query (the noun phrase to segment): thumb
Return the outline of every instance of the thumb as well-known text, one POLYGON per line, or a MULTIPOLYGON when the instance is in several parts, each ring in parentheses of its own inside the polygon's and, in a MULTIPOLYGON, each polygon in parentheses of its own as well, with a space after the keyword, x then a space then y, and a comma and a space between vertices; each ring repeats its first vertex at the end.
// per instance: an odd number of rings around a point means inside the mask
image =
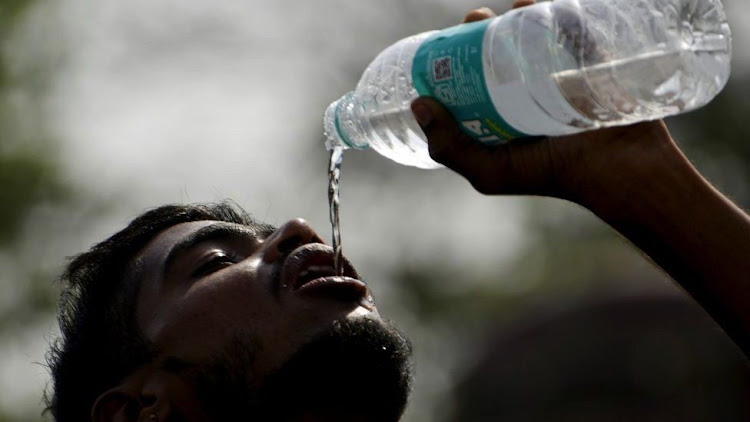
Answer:
POLYGON ((429 153, 432 159, 461 174, 470 180, 478 177, 489 157, 488 148, 464 133, 460 128, 451 114, 444 106, 434 99, 429 97, 420 97, 412 102, 411 109, 420 125, 428 140, 429 153))

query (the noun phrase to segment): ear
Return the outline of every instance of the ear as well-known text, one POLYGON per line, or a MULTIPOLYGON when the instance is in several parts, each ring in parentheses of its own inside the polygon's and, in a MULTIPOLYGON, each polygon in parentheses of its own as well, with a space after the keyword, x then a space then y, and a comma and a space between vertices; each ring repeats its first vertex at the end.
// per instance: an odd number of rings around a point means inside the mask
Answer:
POLYGON ((92 408, 91 420, 95 422, 129 422, 158 420, 165 421, 180 415, 191 415, 195 417, 203 415, 203 410, 195 395, 193 386, 177 376, 163 371, 150 369, 146 367, 129 376, 117 386, 105 392, 97 399, 92 408))
POLYGON ((119 386, 100 395, 92 407, 91 418, 92 422, 133 422, 137 420, 142 408, 141 403, 137 395, 119 386))
POLYGON ((145 383, 154 376, 154 371, 148 367, 143 367, 127 377, 116 386, 100 395, 92 407, 91 412, 91 421, 96 422, 136 422, 146 414, 154 413, 154 405, 158 398, 143 390, 145 383))

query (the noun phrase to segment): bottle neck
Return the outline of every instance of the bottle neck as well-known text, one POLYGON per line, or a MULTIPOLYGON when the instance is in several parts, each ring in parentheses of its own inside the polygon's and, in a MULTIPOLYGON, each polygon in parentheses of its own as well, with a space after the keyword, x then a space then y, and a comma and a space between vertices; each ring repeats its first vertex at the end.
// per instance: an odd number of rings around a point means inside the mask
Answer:
POLYGON ((327 138, 326 147, 330 150, 338 146, 348 149, 354 149, 361 150, 368 149, 370 146, 366 139, 357 132, 357 122, 354 110, 354 92, 349 92, 341 98, 330 105, 326 111, 324 118, 325 134, 327 138))

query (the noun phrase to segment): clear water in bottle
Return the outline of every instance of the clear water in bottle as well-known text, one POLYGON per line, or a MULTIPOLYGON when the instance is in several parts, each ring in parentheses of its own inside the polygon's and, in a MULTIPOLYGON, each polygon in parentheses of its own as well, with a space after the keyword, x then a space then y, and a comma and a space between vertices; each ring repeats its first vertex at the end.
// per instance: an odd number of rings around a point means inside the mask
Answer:
POLYGON ((411 66, 414 55, 423 40, 432 33, 424 33, 401 40, 381 53, 365 71, 355 91, 349 93, 329 106, 325 113, 324 122, 327 148, 331 149, 338 144, 346 148, 363 149, 371 148, 388 158, 401 164, 427 168, 436 168, 441 166, 430 159, 424 134, 410 111, 410 102, 419 96, 412 83, 411 66))
POLYGON ((484 143, 491 144, 519 137, 537 135, 564 135, 597 128, 660 118, 692 110, 705 104, 721 91, 729 76, 731 49, 730 31, 719 0, 554 0, 511 11, 494 19, 421 34, 402 40, 383 51, 367 68, 355 90, 331 105, 325 113, 324 122, 328 149, 337 145, 358 149, 370 148, 399 163, 425 168, 439 167, 429 158, 424 135, 410 111, 411 101, 421 95, 433 96, 447 106, 467 134, 484 143))

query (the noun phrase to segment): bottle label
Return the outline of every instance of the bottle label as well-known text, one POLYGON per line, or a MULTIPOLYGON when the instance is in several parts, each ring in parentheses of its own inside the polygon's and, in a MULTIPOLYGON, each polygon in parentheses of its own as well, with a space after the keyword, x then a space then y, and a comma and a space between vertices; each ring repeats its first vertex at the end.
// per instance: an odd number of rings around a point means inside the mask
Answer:
POLYGON ((442 103, 455 117, 463 131, 473 138, 485 144, 494 145, 515 138, 530 136, 515 129, 500 116, 494 106, 487 87, 482 61, 484 37, 487 27, 493 20, 488 19, 482 21, 460 25, 437 32, 423 41, 416 53, 412 67, 412 77, 415 88, 420 95, 433 97, 442 103))

